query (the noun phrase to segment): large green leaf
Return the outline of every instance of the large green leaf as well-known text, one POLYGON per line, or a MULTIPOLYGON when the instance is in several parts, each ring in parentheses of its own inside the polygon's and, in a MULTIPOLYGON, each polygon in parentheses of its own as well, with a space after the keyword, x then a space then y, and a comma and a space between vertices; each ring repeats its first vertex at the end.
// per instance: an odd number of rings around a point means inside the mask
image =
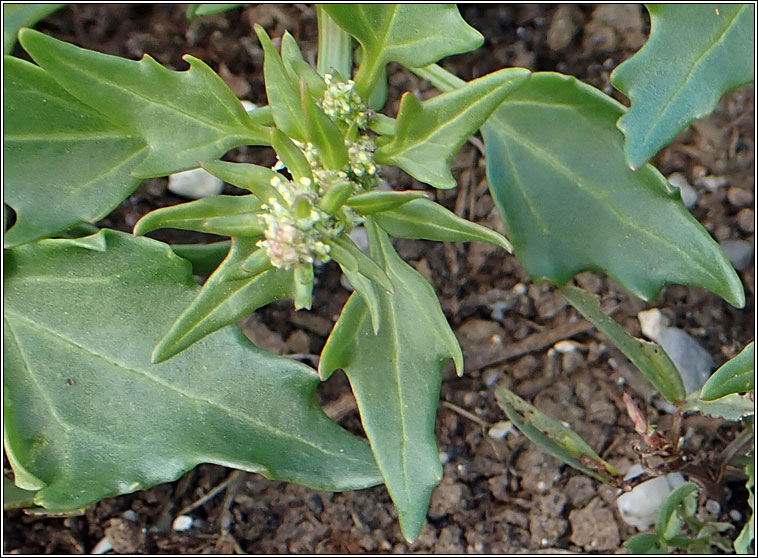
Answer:
POLYGON ((450 171, 450 163, 465 141, 476 132, 498 105, 513 91, 527 80, 531 72, 522 68, 507 68, 471 81, 459 89, 444 93, 422 102, 412 92, 407 92, 402 97, 394 135, 389 142, 382 144, 376 152, 376 161, 381 164, 389 164, 400 167, 418 180, 439 188, 452 188, 457 185, 450 171))
POLYGON ((707 401, 714 400, 730 394, 747 392, 754 389, 754 373, 755 363, 754 342, 751 342, 736 356, 723 365, 706 381, 701 390, 701 398, 707 401))
POLYGON ((679 371, 660 345, 642 340, 629 335, 621 326, 601 310, 599 298, 595 295, 575 287, 566 285, 559 288, 562 295, 578 310, 614 343, 613 344, 630 360, 661 394, 670 402, 675 402, 684 400, 687 394, 679 371))
POLYGON ((357 292, 348 301, 321 355, 319 372, 323 379, 338 367, 345 370, 356 398, 364 427, 391 497, 396 505, 403 534, 410 542, 417 537, 422 527, 432 491, 441 479, 442 471, 434 436, 435 417, 441 382, 441 370, 446 361, 452 357, 458 370, 462 370, 462 355, 456 339, 445 319, 433 290, 423 277, 396 254, 387 236, 369 220, 368 225, 373 259, 382 263, 395 289, 391 294, 375 286, 379 309, 379 332, 374 333, 367 305, 357 292))
POLYGON ((168 363, 153 366, 148 357, 157 340, 198 291, 187 262, 175 256, 166 244, 107 230, 83 239, 44 240, 6 251, 4 294, 4 409, 5 447, 20 487, 38 491, 34 503, 56 510, 77 508, 109 496, 127 493, 174 479, 200 462, 210 462, 257 472, 271 478, 301 483, 323 490, 355 489, 382 482, 368 446, 327 418, 316 403, 317 374, 307 366, 257 349, 234 327, 220 331, 168 363))
POLYGON ((25 28, 18 36, 22 46, 64 89, 120 126, 143 137, 148 146, 147 156, 132 173, 141 178, 159 176, 197 167, 197 161, 217 158, 238 145, 269 145, 268 129, 253 124, 243 106, 221 79, 203 62, 186 54, 184 58, 190 65, 189 70, 179 72, 168 70, 147 55, 138 62, 83 49, 25 28))
POLYGON ((65 4, 3 4, 2 8, 3 12, 3 51, 8 55, 15 44, 18 31, 23 27, 32 26, 54 12, 65 6, 65 4))
POLYGON ((676 137, 678 133, 695 120, 710 114, 725 91, 750 82, 754 79, 755 30, 754 26, 755 4, 647 4, 651 20, 651 33, 648 41, 638 53, 615 69, 611 76, 613 85, 628 96, 632 107, 617 123, 626 136, 625 150, 628 163, 632 168, 639 168, 676 137))
POLYGON ((208 335, 224 327, 232 324, 272 301, 292 295, 292 272, 275 269, 262 269, 260 273, 248 274, 243 273, 241 268, 250 255, 258 252, 255 240, 247 238, 234 238, 228 255, 219 267, 208 279, 193 301, 178 316, 153 351, 151 358, 157 364, 173 357, 208 335))
POLYGON ((623 136, 614 124, 624 110, 622 106, 599 91, 571 77, 553 73, 533 74, 530 81, 509 96, 482 129, 487 151, 487 171, 492 195, 503 218, 517 257, 530 276, 561 286, 579 272, 591 270, 604 272, 645 301, 655 299, 665 284, 674 283, 699 286, 709 289, 739 308, 746 302, 742 283, 717 244, 687 210, 677 193, 668 193, 666 181, 654 167, 646 166, 634 173, 626 164, 623 152, 623 136))
POLYGON ((144 156, 145 146, 139 136, 105 119, 99 114, 67 93, 42 68, 13 57, 4 57, 4 94, 3 117, 4 122, 3 169, 4 201, 16 211, 16 224, 4 236, 4 245, 9 247, 53 235, 78 223, 98 220, 106 215, 135 190, 139 181, 129 174, 144 156))
POLYGON ((455 5, 425 4, 329 4, 321 6, 336 22, 359 42, 364 49, 363 58, 356 80, 357 90, 363 100, 367 100, 388 62, 395 61, 409 67, 425 66, 448 56, 470 51, 479 47, 483 41, 482 35, 463 20, 455 5))

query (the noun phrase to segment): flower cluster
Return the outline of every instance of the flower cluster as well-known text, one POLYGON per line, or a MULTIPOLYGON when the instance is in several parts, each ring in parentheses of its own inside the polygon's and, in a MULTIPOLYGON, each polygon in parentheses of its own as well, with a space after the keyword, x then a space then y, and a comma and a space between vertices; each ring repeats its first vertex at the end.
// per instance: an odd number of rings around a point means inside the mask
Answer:
POLYGON ((372 114, 355 90, 355 85, 353 79, 346 82, 335 81, 334 76, 327 73, 324 77, 327 88, 320 104, 325 113, 334 120, 344 122, 349 127, 355 124, 360 129, 367 128, 372 114))

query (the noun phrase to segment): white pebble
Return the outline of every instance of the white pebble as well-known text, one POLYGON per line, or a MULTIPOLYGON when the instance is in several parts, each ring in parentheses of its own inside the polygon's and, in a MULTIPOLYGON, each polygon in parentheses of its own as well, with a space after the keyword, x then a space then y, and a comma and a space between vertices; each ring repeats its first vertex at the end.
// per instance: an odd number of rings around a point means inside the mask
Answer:
POLYGON ((721 512, 721 507, 718 501, 712 499, 708 499, 705 504, 705 508, 710 514, 717 515, 721 512))
POLYGON ((642 311, 637 314, 642 333, 649 339, 653 341, 657 340, 660 334, 661 328, 669 324, 664 323, 663 315, 659 309, 654 308, 648 310, 642 311))
POLYGON ((257 108, 258 108, 258 106, 250 101, 246 100, 242 100, 240 101, 243 107, 248 113, 251 112, 257 108))
POLYGON ((498 381, 499 377, 499 371, 494 368, 490 368, 485 371, 483 375, 483 380, 484 384, 488 387, 492 387, 498 381))
POLYGON ((494 439, 503 439, 513 430, 513 426, 512 422, 508 421, 499 421, 492 426, 488 431, 488 436, 494 439))
POLYGON ((113 546, 110 540, 106 537, 105 537, 99 541, 92 550, 90 554, 104 554, 112 550, 113 546))
POLYGON ((168 183, 168 190, 177 195, 191 199, 198 199, 218 195, 222 192, 224 182, 201 168, 197 168, 173 174, 169 176, 168 183))
POLYGON ((564 354, 572 352, 578 350, 579 346, 578 344, 572 341, 568 340, 563 340, 565 341, 560 341, 556 343, 553 347, 557 352, 564 354))
POLYGON ((138 516, 137 514, 134 510, 130 509, 125 511, 122 514, 122 518, 134 522, 138 522, 138 516))
POLYGON ((521 283, 517 283, 511 290, 514 294, 519 295, 523 295, 527 293, 527 287, 523 284, 521 283))
POLYGON ((440 462, 444 465, 450 461, 450 456, 448 452, 442 451, 440 451, 438 455, 439 455, 440 462))
POLYGON ((175 531, 186 531, 192 528, 194 520, 191 516, 184 515, 180 515, 175 518, 172 525, 172 529, 175 531))
MULTIPOLYGON (((635 527, 639 530, 647 530, 656 522, 659 509, 665 499, 673 489, 685 483, 684 477, 679 473, 672 473, 665 476, 658 477, 644 482, 635 487, 632 491, 622 493, 617 499, 617 505, 623 520, 628 524, 635 527)), ((624 480, 636 477, 642 473, 642 467, 636 464, 630 468, 624 480)))
POLYGON ((696 204, 698 197, 697 193, 687 180, 684 174, 679 172, 675 172, 668 177, 668 182, 679 190, 684 205, 688 208, 692 208, 696 204))
POLYGON ((733 521, 737 522, 741 520, 742 519, 742 515, 738 510, 734 509, 730 510, 728 515, 733 521))
POLYGON ((709 191, 714 192, 721 187, 726 185, 728 181, 724 176, 717 176, 709 175, 703 177, 698 180, 698 183, 706 187, 709 191))

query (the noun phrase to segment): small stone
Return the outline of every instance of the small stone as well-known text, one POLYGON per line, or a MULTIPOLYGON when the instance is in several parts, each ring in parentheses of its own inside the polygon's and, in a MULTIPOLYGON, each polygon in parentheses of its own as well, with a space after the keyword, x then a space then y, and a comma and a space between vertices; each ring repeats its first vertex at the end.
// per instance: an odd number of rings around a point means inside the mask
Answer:
POLYGON ((194 520, 191 516, 181 515, 176 517, 172 524, 172 529, 175 531, 186 531, 192 528, 194 520))
POLYGON ((728 515, 733 521, 737 522, 741 520, 742 519, 742 515, 738 510, 734 509, 730 510, 728 515))
POLYGON ((686 332, 678 328, 667 327, 662 328, 657 341, 677 368, 682 378, 686 392, 691 393, 701 388, 710 376, 715 366, 713 359, 709 353, 692 337, 686 332))
POLYGON ((582 475, 578 475, 570 478, 566 486, 566 493, 571 504, 572 508, 579 508, 584 506, 596 495, 596 491, 593 485, 593 481, 589 477, 582 475))
POLYGON ((730 187, 727 192, 727 199, 732 206, 740 208, 744 207, 748 207, 752 205, 754 200, 754 195, 752 191, 737 187, 730 187))
POLYGON ((201 168, 197 168, 177 173, 171 174, 168 180, 168 190, 177 195, 191 199, 198 199, 218 195, 222 192, 224 183, 219 179, 201 168))
POLYGON ((565 341, 560 341, 555 344, 552 348, 560 353, 564 354, 576 351, 579 347, 577 343, 569 340, 563 340, 565 341))
POLYGON ((750 242, 743 240, 725 240, 719 243, 724 253, 737 271, 744 271, 749 268, 753 260, 754 252, 753 246, 750 242))
POLYGON ((637 314, 642 333, 649 339, 653 341, 657 341, 662 328, 666 326, 663 315, 659 309, 654 308, 648 310, 642 311, 637 314))
POLYGON ((698 185, 702 185, 711 192, 715 192, 721 187, 726 185, 728 181, 725 177, 721 176, 708 175, 701 177, 698 181, 698 185))
POLYGON ((550 26, 547 32, 547 42, 550 48, 554 51, 560 51, 568 46, 577 32, 580 16, 576 7, 569 4, 561 4, 554 13, 550 26))
POLYGON ((513 424, 509 421, 499 421, 492 426, 488 431, 488 436, 494 439, 503 439, 511 432, 513 428, 513 424))
POLYGON ((710 514, 717 515, 721 512, 721 507, 718 501, 712 499, 708 499, 705 504, 705 508, 710 514))
POLYGON ((99 541, 91 551, 91 554, 105 554, 113 549, 113 546, 110 540, 106 536, 99 541))
POLYGON ((572 531, 570 541, 588 551, 607 551, 617 549, 620 543, 619 529, 613 514, 603 503, 601 499, 596 497, 585 507, 579 510, 572 510, 569 514, 569 520, 572 531))
POLYGON ((684 174, 679 172, 675 172, 668 177, 668 182, 679 190, 684 205, 688 208, 694 207, 698 199, 698 194, 690 184, 684 174))
POLYGON ((137 513, 133 510, 130 509, 125 511, 121 514, 122 518, 136 523, 138 522, 138 517, 137 513))
MULTIPOLYGON (((646 530, 656 522, 659 509, 665 499, 673 489, 685 483, 684 477, 679 473, 670 473, 670 474, 652 479, 641 483, 629 492, 621 493, 616 502, 623 521, 641 531, 646 530)), ((636 463, 630 468, 624 480, 636 477, 642 473, 642 467, 636 463)))
POLYGON ((755 230, 755 214, 753 208, 743 208, 738 212, 736 216, 736 220, 738 225, 741 230, 747 233, 753 233, 755 230))
POLYGON ((491 387, 496 384, 499 378, 499 370, 495 368, 488 368, 484 373, 482 378, 484 383, 487 387, 491 387))

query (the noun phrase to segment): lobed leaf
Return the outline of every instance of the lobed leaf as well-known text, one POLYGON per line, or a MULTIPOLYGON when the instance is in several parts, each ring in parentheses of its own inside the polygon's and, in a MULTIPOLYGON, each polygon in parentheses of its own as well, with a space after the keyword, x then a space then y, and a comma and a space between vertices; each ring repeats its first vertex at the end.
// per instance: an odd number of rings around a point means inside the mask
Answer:
POLYGON ((619 475, 618 471, 605 461, 577 434, 569 428, 541 412, 535 407, 502 386, 496 389, 496 395, 499 403, 509 418, 527 438, 551 455, 600 481, 610 485, 617 486, 613 478, 619 475), (594 466, 588 467, 589 462, 594 466))
POLYGON ((724 364, 706 381, 701 390, 701 399, 711 401, 730 394, 743 393, 754 389, 754 371, 755 365, 754 342, 751 342, 736 356, 724 364))
POLYGON ((623 152, 623 136, 614 125, 624 108, 597 90, 573 78, 553 73, 537 73, 526 84, 510 95, 482 128, 486 146, 487 171, 491 192, 502 217, 519 261, 532 278, 562 285, 578 273, 589 270, 604 272, 634 294, 646 300, 654 300, 664 285, 672 283, 701 286, 717 294, 736 307, 742 307, 746 301, 742 283, 718 245, 688 211, 677 194, 668 193, 666 180, 651 165, 634 172, 627 167, 623 152))
POLYGON ((233 238, 231 249, 227 257, 208 279, 192 301, 177 317, 167 332, 154 348, 151 358, 154 363, 161 363, 173 357, 208 335, 226 326, 234 324, 257 309, 273 301, 290 296, 292 291, 292 273, 274 269, 253 274, 243 272, 242 266, 257 249, 255 240, 247 238, 233 238))
POLYGON ((145 215, 135 224, 133 234, 139 237, 157 229, 167 228, 196 231, 225 236, 258 237, 264 235, 258 219, 258 214, 261 210, 261 202, 255 195, 235 196, 218 195, 155 210, 145 215))
POLYGON ((64 240, 45 240, 6 251, 4 294, 4 411, 5 447, 20 488, 38 491, 34 503, 54 511, 83 507, 106 497, 123 494, 173 480, 200 462, 210 462, 260 473, 269 478, 304 484, 322 490, 342 490, 366 487, 381 481, 368 446, 327 418, 316 402, 317 375, 305 365, 258 350, 235 327, 221 330, 167 364, 151 365, 148 353, 176 314, 190 302, 198 291, 187 262, 176 257, 166 244, 106 230, 97 233, 108 246, 101 252, 64 240))
POLYGON ((702 400, 699 396, 699 392, 690 393, 684 404, 679 406, 680 410, 684 412, 697 412, 701 414, 736 422, 744 418, 755 414, 755 404, 750 394, 743 396, 734 393, 711 401, 702 400))
POLYGON ((695 120, 706 116, 713 111, 724 92, 754 80, 755 5, 748 4, 647 4, 651 20, 651 30, 649 40, 640 51, 613 71, 611 78, 613 85, 631 99, 631 109, 618 120, 618 127, 625 135, 625 151, 628 164, 633 169, 640 168, 669 143, 687 126, 695 120))
POLYGON ((450 171, 450 163, 468 138, 475 133, 500 103, 513 91, 527 81, 531 72, 522 68, 507 68, 469 82, 459 89, 441 94, 423 102, 418 100, 413 93, 407 92, 402 96, 394 134, 388 142, 381 144, 375 155, 377 163, 398 166, 420 181, 438 188, 452 188, 457 185, 450 171))
POLYGON ((386 234, 369 221, 368 226, 373 258, 382 264, 394 287, 393 294, 374 286, 379 308, 379 332, 374 333, 366 303, 358 293, 354 293, 345 305, 321 355, 319 373, 324 380, 338 367, 345 370, 357 400, 362 422, 386 485, 397 509, 403 534, 410 542, 417 537, 423 524, 432 491, 441 479, 442 471, 434 436, 434 426, 443 364, 452 357, 458 370, 462 370, 462 355, 456 339, 445 319, 433 290, 423 277, 396 254, 386 234))
POLYGON ((4 201, 15 210, 17 221, 4 237, 4 247, 11 247, 59 233, 79 223, 95 221, 104 217, 135 190, 140 182, 130 174, 145 154, 147 148, 138 135, 110 121, 73 97, 60 87, 44 69, 25 61, 8 56, 4 57, 3 104, 4 139, 3 148, 3 179, 4 201))
POLYGON ((447 56, 467 52, 478 48, 483 42, 483 36, 463 20, 455 5, 425 4, 328 4, 320 6, 337 24, 353 36, 363 46, 363 59, 356 80, 356 88, 362 99, 368 99, 386 64, 392 60, 408 67, 426 66, 447 56))
POLYGON ((161 176, 197 167, 197 160, 216 159, 232 148, 242 145, 268 145, 268 129, 254 124, 236 97, 221 79, 203 62, 186 54, 184 58, 190 65, 190 70, 179 72, 168 70, 146 55, 139 62, 83 49, 25 28, 18 36, 22 46, 43 69, 70 94, 102 114, 111 122, 135 135, 141 136, 148 147, 147 156, 131 171, 134 176, 142 178, 161 176))
POLYGON ((627 333, 622 327, 611 318, 602 312, 598 296, 572 286, 564 285, 558 289, 566 299, 614 343, 613 344, 628 358, 663 396, 670 402, 676 402, 684 400, 687 394, 680 374, 676 367, 660 345, 636 338, 627 333))

